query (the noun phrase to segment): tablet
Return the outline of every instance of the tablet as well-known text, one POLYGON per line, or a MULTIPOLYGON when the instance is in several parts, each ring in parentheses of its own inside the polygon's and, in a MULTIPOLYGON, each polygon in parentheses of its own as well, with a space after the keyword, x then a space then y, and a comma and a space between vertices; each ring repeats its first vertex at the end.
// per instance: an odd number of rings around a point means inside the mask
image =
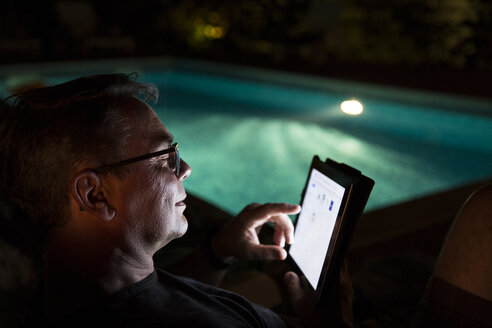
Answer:
POLYGON ((374 184, 373 180, 365 176, 359 171, 345 164, 341 164, 329 159, 322 163, 318 156, 314 156, 309 172, 307 181, 302 194, 302 211, 298 214, 295 224, 294 237, 295 241, 288 249, 288 258, 295 271, 305 276, 307 281, 315 296, 316 304, 324 303, 338 282, 338 276, 347 249, 358 220, 366 204, 374 184))

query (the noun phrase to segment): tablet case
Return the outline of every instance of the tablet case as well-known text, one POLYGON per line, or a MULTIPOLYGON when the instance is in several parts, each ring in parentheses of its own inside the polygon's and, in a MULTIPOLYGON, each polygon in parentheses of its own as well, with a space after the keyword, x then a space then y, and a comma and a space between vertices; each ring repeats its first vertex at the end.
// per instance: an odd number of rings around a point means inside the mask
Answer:
MULTIPOLYGON (((316 161, 318 164, 324 164, 331 168, 330 172, 334 170, 342 174, 351 181, 350 186, 350 190, 348 190, 348 198, 344 208, 339 210, 344 211, 344 218, 341 222, 331 258, 330 264, 323 280, 321 291, 315 292, 315 306, 325 305, 333 299, 332 295, 338 290, 339 278, 339 274, 345 258, 345 255, 356 227, 358 221, 367 203, 370 194, 374 185, 374 181, 368 177, 364 175, 358 170, 350 166, 343 163, 339 163, 327 158, 324 163, 320 160, 318 156, 314 156, 312 166, 316 161)), ((306 191, 305 187, 301 195, 301 201, 306 191)), ((296 263, 294 262, 294 267, 298 268, 296 263)), ((293 261, 291 257, 289 261, 293 261)))
POLYGON ((336 243, 332 258, 334 259, 334 264, 330 268, 325 278, 325 282, 318 304, 323 304, 327 302, 332 294, 336 292, 336 288, 339 283, 339 274, 344 261, 346 252, 356 228, 358 221, 363 212, 375 183, 372 179, 364 175, 358 170, 346 164, 336 162, 326 157, 325 163, 330 166, 336 168, 343 173, 351 177, 353 181, 351 195, 347 201, 346 207, 345 218, 340 229, 340 233, 338 237, 339 241, 336 243))

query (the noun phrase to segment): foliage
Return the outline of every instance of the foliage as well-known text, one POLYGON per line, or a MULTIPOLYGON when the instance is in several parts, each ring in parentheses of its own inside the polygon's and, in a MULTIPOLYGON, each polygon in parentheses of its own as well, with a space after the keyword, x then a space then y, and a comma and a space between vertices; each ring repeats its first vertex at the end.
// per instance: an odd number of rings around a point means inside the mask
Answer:
POLYGON ((239 53, 268 56, 274 60, 281 60, 286 56, 323 64, 333 60, 407 64, 435 64, 461 68, 492 69, 491 41, 491 21, 492 3, 484 0, 403 0, 399 1, 383 0, 268 0, 255 1, 251 0, 224 1, 216 0, 202 1, 198 4, 191 0, 180 1, 162 0, 165 9, 159 19, 161 32, 175 35, 178 42, 183 42, 193 50, 208 51, 217 55, 225 50, 239 53), (220 33, 211 36, 210 29, 219 29, 220 33))
MULTIPOLYGON (((189 54, 232 58, 253 57, 266 61, 308 63, 312 65, 324 65, 335 62, 354 62, 411 65, 434 65, 477 70, 492 70, 492 1, 486 0, 237 0, 148 0, 140 2, 127 0, 97 0, 59 1, 11 0, 0 4, 0 50, 12 50, 14 61, 22 58, 33 59, 40 52, 42 59, 64 59, 82 57, 94 58, 101 54, 106 56, 123 55, 124 45, 130 54, 145 55, 189 54), (84 11, 72 13, 75 17, 64 17, 60 9, 74 4, 84 11), (120 43, 114 50, 108 45, 120 43), (85 13, 91 17, 83 17, 85 13)), ((7 59, 7 51, 0 58, 7 59)))

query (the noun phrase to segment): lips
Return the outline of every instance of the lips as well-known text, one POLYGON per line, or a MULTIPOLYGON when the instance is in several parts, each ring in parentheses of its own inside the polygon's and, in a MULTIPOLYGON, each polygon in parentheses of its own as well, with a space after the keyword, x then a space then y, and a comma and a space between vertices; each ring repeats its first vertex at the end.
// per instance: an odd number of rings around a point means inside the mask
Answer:
POLYGON ((176 203, 176 206, 186 206, 185 201, 185 200, 187 196, 186 194, 183 199, 176 203))

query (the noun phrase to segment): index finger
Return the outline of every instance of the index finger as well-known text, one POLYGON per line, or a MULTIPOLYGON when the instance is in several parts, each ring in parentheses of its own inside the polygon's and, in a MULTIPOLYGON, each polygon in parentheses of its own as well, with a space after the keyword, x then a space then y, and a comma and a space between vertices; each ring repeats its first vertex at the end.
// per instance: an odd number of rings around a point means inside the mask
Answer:
POLYGON ((276 225, 273 226, 275 231, 274 236, 274 242, 278 245, 283 247, 284 245, 283 241, 286 240, 288 244, 292 244, 294 241, 294 227, 291 219, 285 214, 273 216, 268 220, 276 225))
POLYGON ((251 210, 251 215, 252 223, 264 223, 273 216, 285 214, 296 214, 300 212, 301 208, 300 206, 295 204, 281 203, 267 203, 251 210))

